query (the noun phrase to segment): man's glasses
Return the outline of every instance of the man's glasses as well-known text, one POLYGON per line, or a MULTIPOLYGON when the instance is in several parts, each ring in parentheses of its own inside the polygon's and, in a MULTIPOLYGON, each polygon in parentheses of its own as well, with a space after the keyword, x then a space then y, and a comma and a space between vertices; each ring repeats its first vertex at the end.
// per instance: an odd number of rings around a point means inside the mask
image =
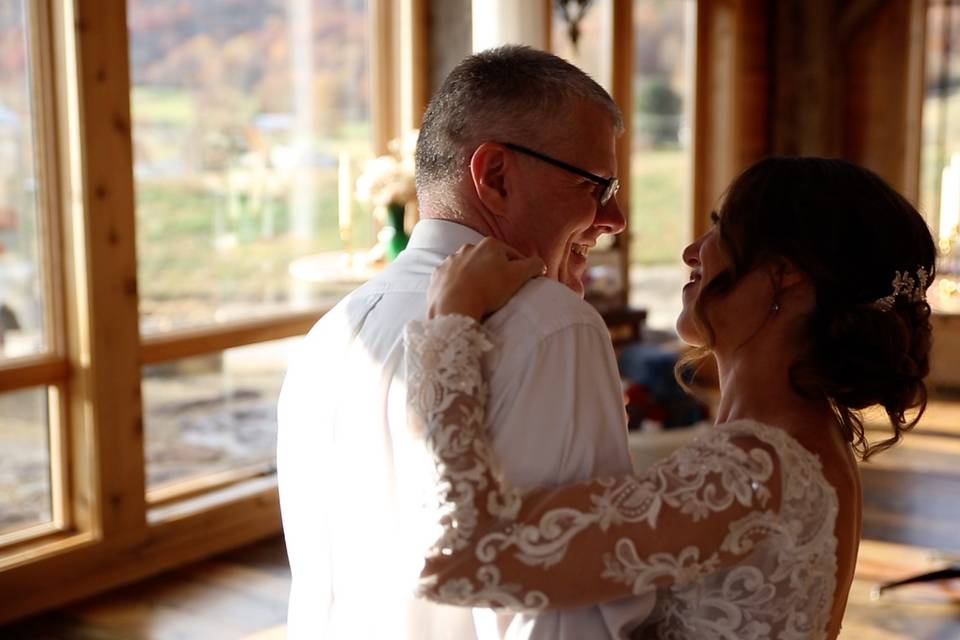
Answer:
POLYGON ((509 143, 503 143, 505 147, 518 152, 535 158, 592 181, 600 187, 599 198, 599 203, 601 207, 606 205, 618 192, 620 185, 618 178, 614 177, 608 178, 604 178, 538 152, 517 144, 509 143))

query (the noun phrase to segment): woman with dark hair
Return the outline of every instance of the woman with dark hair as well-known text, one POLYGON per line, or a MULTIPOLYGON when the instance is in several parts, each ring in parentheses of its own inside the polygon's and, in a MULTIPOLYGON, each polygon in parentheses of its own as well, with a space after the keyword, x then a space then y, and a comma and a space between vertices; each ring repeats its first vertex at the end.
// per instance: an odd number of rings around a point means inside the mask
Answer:
POLYGON ((491 239, 462 250, 437 270, 430 292, 430 319, 407 325, 408 402, 418 428, 424 429, 441 479, 442 534, 427 555, 420 585, 424 597, 450 604, 536 609, 571 607, 630 595, 650 594, 651 612, 634 637, 679 638, 834 638, 838 635, 855 564, 860 535, 861 495, 856 461, 891 445, 916 424, 925 406, 931 331, 925 293, 934 276, 935 246, 923 219, 909 203, 874 174, 845 161, 810 158, 769 158, 751 167, 731 184, 708 232, 684 250, 683 259, 691 269, 677 326, 680 336, 696 348, 689 361, 712 355, 718 364, 721 395, 716 427, 642 473, 520 493, 500 483, 484 432, 485 388, 481 357, 491 346, 479 321, 503 305, 541 266, 491 239), (893 436, 875 445, 866 439, 859 411, 880 405, 889 418, 893 436))

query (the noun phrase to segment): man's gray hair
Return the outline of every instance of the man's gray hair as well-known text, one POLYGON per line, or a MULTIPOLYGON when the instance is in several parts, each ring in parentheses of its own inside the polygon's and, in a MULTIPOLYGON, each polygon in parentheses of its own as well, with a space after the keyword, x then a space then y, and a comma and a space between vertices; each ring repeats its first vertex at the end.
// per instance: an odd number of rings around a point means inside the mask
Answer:
POLYGON ((623 131, 621 112, 608 93, 582 70, 554 55, 524 46, 508 45, 474 54, 463 61, 451 72, 430 102, 423 119, 416 148, 416 187, 422 205, 426 198, 448 208, 456 208, 456 186, 467 167, 469 159, 476 147, 487 141, 512 142, 534 147, 540 146, 560 130, 556 125, 568 119, 579 100, 595 104, 608 113, 618 135, 623 131))

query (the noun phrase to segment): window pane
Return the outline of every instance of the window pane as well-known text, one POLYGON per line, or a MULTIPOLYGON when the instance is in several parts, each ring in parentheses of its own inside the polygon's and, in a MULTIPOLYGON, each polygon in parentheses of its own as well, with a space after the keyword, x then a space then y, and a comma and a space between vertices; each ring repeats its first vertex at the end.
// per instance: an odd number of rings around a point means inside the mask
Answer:
POLYGON ((926 78, 922 120, 920 207, 940 244, 941 257, 938 272, 940 276, 933 298, 934 307, 953 312, 960 310, 960 192, 960 95, 957 89, 960 85, 960 6, 942 1, 930 2, 927 15, 926 66, 926 78))
POLYGON ((45 349, 42 290, 42 261, 39 249, 36 157, 30 51, 27 39, 29 3, 22 0, 0 3, 0 359, 37 353, 45 349))
POLYGON ((233 469, 255 466, 268 471, 275 468, 276 446, 276 405, 289 354, 296 348, 302 338, 294 338, 233 349, 214 354, 145 367, 143 373, 143 389, 146 435, 147 481, 148 489, 176 480, 233 469))
POLYGON ((45 387, 4 394, 0 394, 0 471, 0 535, 14 530, 51 521, 51 476, 50 471, 48 393, 45 387))
POLYGON ((630 191, 630 209, 631 304, 648 309, 647 323, 654 328, 672 328, 681 307, 680 290, 688 275, 681 261, 682 248, 690 241, 691 218, 690 201, 692 154, 691 123, 694 71, 695 1, 634 0, 634 102, 630 191))
POLYGON ((144 335, 328 303, 345 293, 361 276, 342 251, 367 249, 374 241, 369 209, 354 202, 354 181, 371 149, 367 0, 210 0, 201 3, 128 0, 137 215, 141 328, 144 335))

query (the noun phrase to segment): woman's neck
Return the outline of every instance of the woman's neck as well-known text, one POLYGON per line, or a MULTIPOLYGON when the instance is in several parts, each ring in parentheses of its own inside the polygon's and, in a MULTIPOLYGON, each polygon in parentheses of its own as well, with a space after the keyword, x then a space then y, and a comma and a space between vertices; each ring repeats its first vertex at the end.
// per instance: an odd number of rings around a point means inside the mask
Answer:
POLYGON ((829 405, 801 396, 790 381, 790 368, 796 357, 792 349, 781 343, 777 345, 756 345, 748 351, 744 349, 729 355, 717 354, 721 397, 717 415, 717 422, 727 422, 740 419, 748 419, 785 428, 791 431, 804 428, 813 422, 821 423, 833 420, 829 405))

